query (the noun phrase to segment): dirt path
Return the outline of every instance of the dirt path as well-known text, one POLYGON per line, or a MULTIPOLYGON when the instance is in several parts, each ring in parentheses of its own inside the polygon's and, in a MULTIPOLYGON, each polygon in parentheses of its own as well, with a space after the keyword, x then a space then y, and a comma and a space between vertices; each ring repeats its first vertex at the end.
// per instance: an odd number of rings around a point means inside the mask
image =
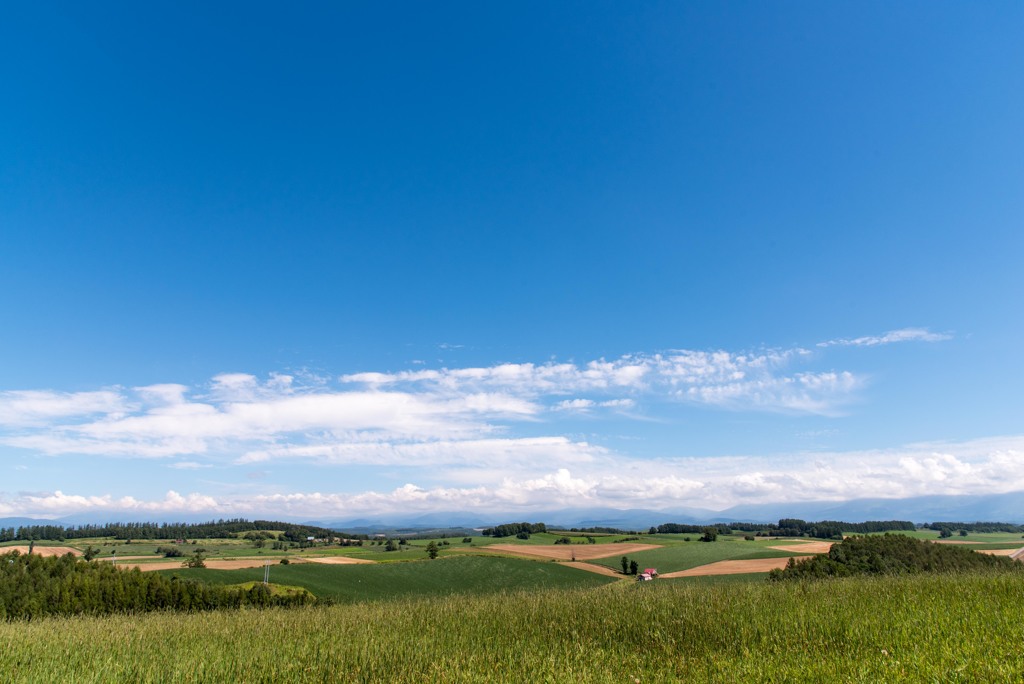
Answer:
MULTIPOLYGON (((763 559, 737 560, 725 560, 685 570, 659 575, 659 578, 669 579, 683 577, 725 575, 742 574, 767 572, 773 569, 782 569, 786 567, 789 558, 765 558, 763 559)), ((797 556, 796 559, 807 558, 811 556, 797 556)))
MULTIPOLYGON (((36 545, 33 549, 33 554, 43 556, 61 556, 70 553, 76 556, 81 556, 82 552, 72 548, 64 546, 44 546, 36 545)), ((19 545, 17 546, 10 546, 0 547, 0 553, 8 553, 13 551, 17 551, 26 555, 29 551, 29 545, 19 545)))
POLYGON ((595 544, 537 545, 495 544, 476 548, 482 551, 490 550, 505 553, 523 556, 570 561, 575 554, 576 560, 584 561, 620 555, 625 555, 646 550, 662 548, 656 545, 632 543, 622 543, 620 544, 595 544))
POLYGON ((807 553, 811 554, 826 553, 831 549, 833 542, 821 541, 815 542, 806 542, 783 545, 773 546, 768 548, 795 553, 807 553))

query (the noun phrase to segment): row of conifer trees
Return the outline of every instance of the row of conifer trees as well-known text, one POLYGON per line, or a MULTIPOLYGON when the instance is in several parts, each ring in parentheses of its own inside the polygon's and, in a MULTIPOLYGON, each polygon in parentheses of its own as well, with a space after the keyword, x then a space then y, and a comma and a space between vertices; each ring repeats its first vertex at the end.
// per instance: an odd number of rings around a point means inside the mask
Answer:
POLYGON ((162 610, 198 611, 225 608, 308 605, 317 600, 309 593, 272 594, 266 586, 258 583, 249 589, 211 585, 196 581, 163 576, 159 573, 120 569, 108 563, 82 560, 71 555, 44 557, 34 554, 13 552, 0 555, 0 619, 30 619, 47 615, 97 614, 162 610))

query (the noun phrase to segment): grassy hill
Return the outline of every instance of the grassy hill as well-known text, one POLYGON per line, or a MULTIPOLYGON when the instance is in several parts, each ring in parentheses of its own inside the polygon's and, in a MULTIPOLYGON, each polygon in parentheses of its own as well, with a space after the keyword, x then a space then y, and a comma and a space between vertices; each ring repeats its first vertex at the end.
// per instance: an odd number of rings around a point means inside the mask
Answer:
POLYGON ((1024 582, 1011 575, 971 574, 904 577, 855 577, 825 582, 696 584, 666 583, 616 583, 606 587, 417 599, 317 608, 226 611, 188 615, 159 613, 98 618, 71 618, 0 624, 0 669, 6 682, 222 682, 226 681, 353 682, 777 682, 1018 681, 1024 669, 1024 624, 1018 612, 1024 601, 1024 582))

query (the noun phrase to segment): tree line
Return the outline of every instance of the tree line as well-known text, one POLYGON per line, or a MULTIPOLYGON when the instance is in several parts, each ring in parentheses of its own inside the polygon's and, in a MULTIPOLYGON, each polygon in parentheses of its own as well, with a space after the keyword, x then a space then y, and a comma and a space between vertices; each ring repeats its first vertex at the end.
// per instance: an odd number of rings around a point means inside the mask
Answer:
POLYGON ((768 578, 773 581, 859 575, 895 575, 925 573, 962 572, 982 570, 1024 573, 1024 564, 1003 557, 979 553, 962 546, 937 544, 898 534, 885 534, 868 536, 853 536, 833 545, 828 553, 801 560, 790 558, 785 569, 771 571, 768 578))
MULTIPOLYGON (((31 525, 16 527, 0 528, 0 541, 39 540, 62 541, 70 539, 98 537, 110 537, 127 540, 180 539, 202 539, 231 538, 240 533, 263 530, 281 530, 281 539, 298 543, 306 541, 307 537, 329 538, 337 534, 326 528, 275 521, 234 519, 228 520, 224 519, 202 523, 163 523, 143 522, 109 523, 101 525, 91 524, 67 527, 59 525, 31 525)), ((367 535, 358 535, 365 539, 367 535)))
POLYGON ((547 526, 543 523, 534 523, 522 522, 520 523, 511 523, 499 525, 482 530, 482 535, 498 538, 513 536, 524 538, 528 538, 531 534, 547 532, 547 526))
POLYGON ((968 532, 983 533, 999 532, 1012 533, 1020 533, 1024 532, 1024 525, 1018 525, 1009 523, 995 522, 976 522, 972 523, 960 522, 933 522, 925 525, 926 528, 942 532, 945 530, 963 530, 968 532))
POLYGON ((120 569, 108 563, 81 560, 71 555, 43 557, 35 554, 21 554, 16 551, 0 555, 0 620, 29 619, 50 615, 101 614, 163 610, 199 611, 227 608, 311 605, 318 600, 310 593, 273 594, 264 584, 255 584, 249 589, 211 585, 196 581, 163 576, 157 573, 120 569))
POLYGON ((897 520, 881 521, 869 521, 858 523, 839 521, 827 521, 809 522, 799 519, 782 518, 777 523, 756 523, 738 522, 722 523, 710 526, 669 523, 650 528, 649 534, 704 534, 711 528, 719 534, 729 534, 733 531, 753 532, 760 536, 787 536, 798 537, 802 536, 829 539, 842 539, 843 533, 853 533, 862 534, 891 531, 912 531, 916 529, 914 522, 897 520))

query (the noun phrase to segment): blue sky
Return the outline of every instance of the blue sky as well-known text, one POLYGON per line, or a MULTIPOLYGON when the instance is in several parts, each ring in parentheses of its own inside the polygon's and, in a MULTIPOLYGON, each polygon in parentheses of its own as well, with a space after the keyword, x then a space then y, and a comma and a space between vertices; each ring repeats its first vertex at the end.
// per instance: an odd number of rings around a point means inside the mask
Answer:
POLYGON ((404 511, 536 511, 562 507, 663 508, 1024 490, 1022 321, 1024 234, 1024 10, 1019 3, 681 3, 311 4, 298 8, 259 3, 25 4, 3 8, 0 39, 0 515, 273 515, 322 519, 404 511))

